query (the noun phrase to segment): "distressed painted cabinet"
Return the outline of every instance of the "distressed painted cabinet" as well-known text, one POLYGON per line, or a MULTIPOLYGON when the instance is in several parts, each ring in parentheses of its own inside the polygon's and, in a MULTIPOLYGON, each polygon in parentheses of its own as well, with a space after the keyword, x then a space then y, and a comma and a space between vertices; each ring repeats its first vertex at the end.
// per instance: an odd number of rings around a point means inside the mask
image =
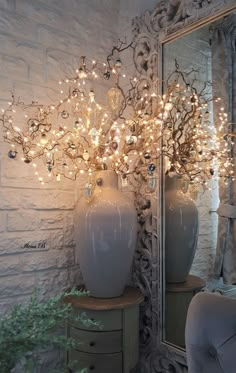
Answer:
POLYGON ((165 325, 166 327, 166 340, 171 343, 182 348, 185 348, 185 327, 187 315, 188 308, 192 298, 196 294, 203 289, 205 285, 205 281, 200 278, 200 277, 192 275, 188 275, 187 280, 181 283, 175 283, 167 284, 166 289, 166 315, 165 313, 166 321, 165 325))
POLYGON ((81 343, 77 349, 71 350, 67 353, 67 366, 69 366, 72 372, 76 372, 81 369, 87 368, 87 372, 100 373, 130 373, 133 368, 137 365, 139 356, 139 304, 143 301, 143 297, 138 289, 129 287, 125 291, 123 295, 115 298, 105 299, 90 297, 75 298, 71 296, 70 301, 78 316, 84 312, 90 319, 102 322, 102 328, 94 326, 84 326, 73 324, 67 325, 67 331, 68 335, 76 339, 81 343))

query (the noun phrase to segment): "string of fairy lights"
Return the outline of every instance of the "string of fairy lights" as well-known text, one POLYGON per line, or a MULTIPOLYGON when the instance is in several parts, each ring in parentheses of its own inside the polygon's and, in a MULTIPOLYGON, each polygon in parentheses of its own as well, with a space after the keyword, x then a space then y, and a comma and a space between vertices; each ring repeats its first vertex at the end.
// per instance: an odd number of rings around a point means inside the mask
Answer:
POLYGON ((92 175, 96 170, 111 169, 126 178, 136 173, 141 173, 144 179, 152 177, 156 171, 157 160, 163 155, 166 160, 166 172, 182 175, 188 182, 208 188, 208 180, 222 178, 227 183, 234 179, 233 145, 233 136, 229 136, 230 126, 221 98, 212 97, 210 83, 196 84, 196 79, 191 77, 191 72, 186 73, 180 70, 177 63, 173 72, 167 80, 164 95, 158 95, 150 84, 141 88, 139 77, 135 76, 129 79, 123 74, 122 61, 115 51, 120 53, 128 48, 122 44, 111 52, 104 64, 81 57, 81 63, 74 76, 59 81, 60 99, 56 104, 42 105, 36 102, 26 104, 13 96, 6 109, 2 109, 1 123, 3 127, 4 139, 10 146, 8 154, 9 158, 18 159, 18 152, 23 162, 32 166, 33 172, 42 185, 55 177, 58 182, 63 177, 74 180, 81 174, 86 173, 92 175), (97 81, 106 81, 107 91, 106 96, 101 101, 98 92, 92 86, 97 81), (214 113, 210 110, 214 102, 214 113))

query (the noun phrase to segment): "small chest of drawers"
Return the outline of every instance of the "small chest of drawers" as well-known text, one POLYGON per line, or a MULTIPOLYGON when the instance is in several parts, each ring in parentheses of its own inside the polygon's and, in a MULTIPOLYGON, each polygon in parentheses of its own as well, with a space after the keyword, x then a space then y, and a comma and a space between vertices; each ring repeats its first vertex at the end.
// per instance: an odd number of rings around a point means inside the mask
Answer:
POLYGON ((77 340, 80 344, 76 349, 70 350, 67 354, 67 365, 73 373, 86 368, 88 373, 129 373, 137 365, 139 353, 139 304, 143 301, 143 297, 138 289, 129 287, 127 288, 122 296, 116 298, 106 299, 95 298, 86 296, 81 298, 69 297, 77 316, 86 313, 87 317, 102 324, 101 328, 97 326, 82 326, 73 322, 67 325, 67 334, 77 340))

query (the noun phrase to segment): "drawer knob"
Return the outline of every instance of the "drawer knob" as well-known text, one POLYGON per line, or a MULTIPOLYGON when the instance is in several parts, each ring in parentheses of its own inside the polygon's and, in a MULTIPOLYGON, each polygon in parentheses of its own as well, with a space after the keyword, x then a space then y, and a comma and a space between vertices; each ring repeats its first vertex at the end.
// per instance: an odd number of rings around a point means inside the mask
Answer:
POLYGON ((92 347, 95 346, 95 342, 93 341, 92 341, 88 344, 92 347))
POLYGON ((93 365, 89 366, 90 371, 91 370, 94 370, 96 368, 94 367, 96 366, 93 365))

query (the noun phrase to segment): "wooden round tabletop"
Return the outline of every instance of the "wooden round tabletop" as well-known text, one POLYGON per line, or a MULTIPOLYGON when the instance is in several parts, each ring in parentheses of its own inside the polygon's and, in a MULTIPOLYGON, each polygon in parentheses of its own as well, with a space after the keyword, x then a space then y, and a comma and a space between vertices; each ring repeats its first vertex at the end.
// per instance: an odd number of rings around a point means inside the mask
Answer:
POLYGON ((188 275, 187 279, 185 282, 179 283, 167 283, 166 286, 166 290, 169 292, 186 292, 196 290, 201 290, 205 285, 205 281, 203 280, 199 277, 192 275, 188 275))
POLYGON ((84 309, 95 310, 104 310, 121 309, 126 308, 133 305, 143 303, 144 298, 141 292, 138 288, 131 287, 127 287, 122 295, 118 297, 112 298, 97 298, 90 296, 85 295, 80 297, 73 296, 69 296, 64 298, 64 302, 71 303, 75 307, 84 309))

